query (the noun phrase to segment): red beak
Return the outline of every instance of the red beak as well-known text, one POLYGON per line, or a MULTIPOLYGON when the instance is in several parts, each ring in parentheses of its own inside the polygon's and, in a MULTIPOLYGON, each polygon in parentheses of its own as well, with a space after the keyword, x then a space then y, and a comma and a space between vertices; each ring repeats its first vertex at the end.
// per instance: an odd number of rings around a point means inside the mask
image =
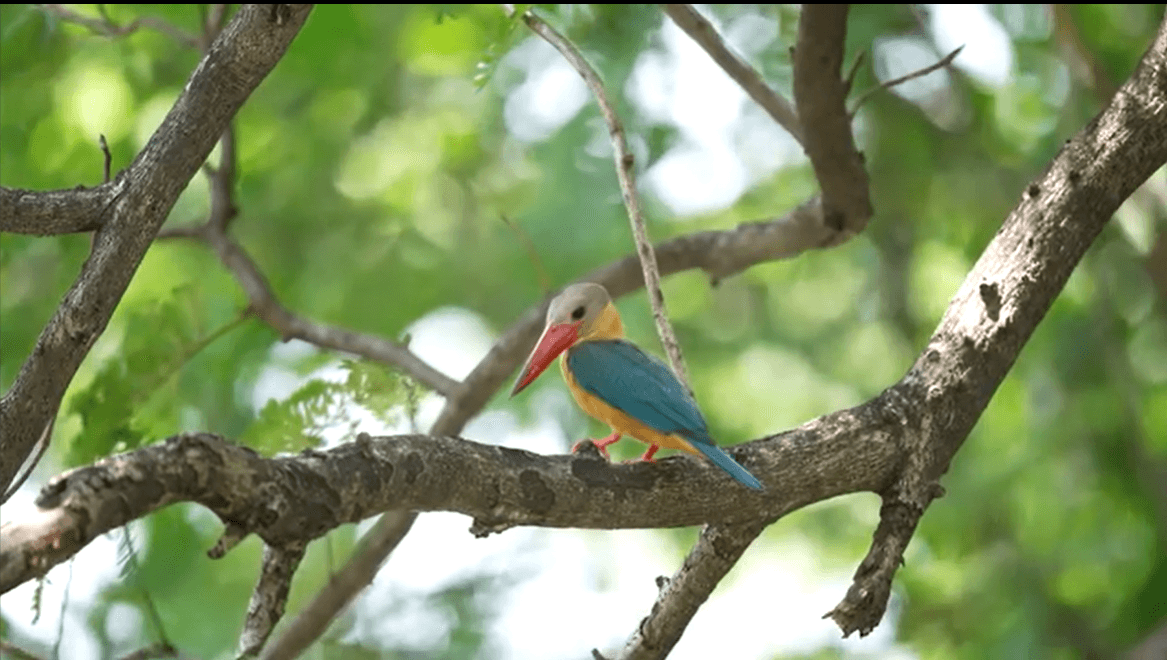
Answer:
POLYGON ((544 371, 556 357, 578 340, 578 329, 582 322, 553 325, 549 325, 544 332, 523 368, 511 394, 512 397, 524 389, 544 371))

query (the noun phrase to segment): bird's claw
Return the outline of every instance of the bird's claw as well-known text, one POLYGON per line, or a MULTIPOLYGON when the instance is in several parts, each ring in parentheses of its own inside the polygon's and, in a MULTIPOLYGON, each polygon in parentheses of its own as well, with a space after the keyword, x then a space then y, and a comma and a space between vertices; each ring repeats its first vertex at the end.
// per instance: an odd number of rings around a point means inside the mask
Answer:
POLYGON ((606 446, 596 443, 594 439, 587 438, 576 443, 572 448, 571 453, 574 454, 580 453, 586 450, 586 445, 590 444, 601 455, 606 459, 610 460, 610 456, 606 446))

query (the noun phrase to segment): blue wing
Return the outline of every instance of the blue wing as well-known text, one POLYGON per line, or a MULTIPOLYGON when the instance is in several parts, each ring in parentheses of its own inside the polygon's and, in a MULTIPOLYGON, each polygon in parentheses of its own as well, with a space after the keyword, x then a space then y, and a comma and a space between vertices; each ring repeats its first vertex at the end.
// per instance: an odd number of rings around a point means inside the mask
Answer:
POLYGON ((662 433, 680 435, 690 442, 692 446, 739 482, 755 490, 764 489, 759 481, 714 443, 708 432, 707 425, 696 404, 672 372, 660 361, 627 341, 620 340, 582 341, 567 352, 568 366, 578 386, 648 426, 662 433))
POLYGON ((695 403, 675 376, 661 361, 645 353, 635 345, 623 340, 582 341, 568 351, 568 365, 577 384, 585 390, 657 431, 668 434, 678 434, 695 443, 713 444, 708 432, 706 423, 695 403))

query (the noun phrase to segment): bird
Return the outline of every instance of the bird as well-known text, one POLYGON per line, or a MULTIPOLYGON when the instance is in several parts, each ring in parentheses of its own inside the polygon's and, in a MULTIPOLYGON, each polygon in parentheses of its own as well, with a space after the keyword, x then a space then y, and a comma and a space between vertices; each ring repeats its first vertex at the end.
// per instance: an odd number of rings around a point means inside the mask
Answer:
POLYGON ((641 461, 652 461, 655 454, 662 447, 703 455, 741 484, 755 490, 764 490, 759 480, 714 443, 705 420, 694 400, 672 371, 659 360, 625 339, 623 323, 606 289, 596 283, 577 283, 567 287, 550 302, 543 332, 519 374, 511 393, 512 398, 532 383, 560 353, 563 377, 576 403, 590 416, 608 425, 613 434, 592 443, 608 458, 607 447, 627 435, 650 445, 641 461))

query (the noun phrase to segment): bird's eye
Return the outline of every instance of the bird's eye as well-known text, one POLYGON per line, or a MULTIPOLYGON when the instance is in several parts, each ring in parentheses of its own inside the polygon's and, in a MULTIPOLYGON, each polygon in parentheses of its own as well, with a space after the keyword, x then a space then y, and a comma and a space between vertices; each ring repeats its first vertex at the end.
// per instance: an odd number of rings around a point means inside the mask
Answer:
POLYGON ((582 305, 573 310, 571 316, 573 320, 578 320, 582 319, 585 313, 585 309, 582 305))

